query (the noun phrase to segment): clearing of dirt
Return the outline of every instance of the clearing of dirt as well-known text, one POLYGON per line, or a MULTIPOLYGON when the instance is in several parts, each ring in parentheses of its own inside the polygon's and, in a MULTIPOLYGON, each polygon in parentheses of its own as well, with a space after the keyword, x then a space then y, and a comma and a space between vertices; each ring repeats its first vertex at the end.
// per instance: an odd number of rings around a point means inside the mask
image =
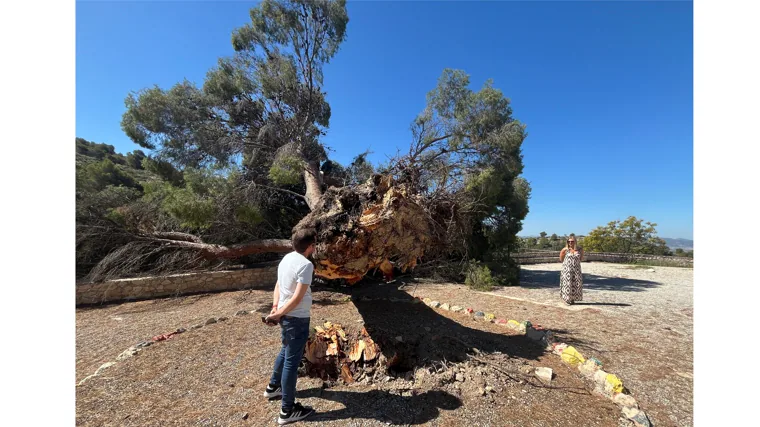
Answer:
MULTIPOLYGON (((325 383, 317 378, 299 378, 298 399, 319 412, 307 421, 319 425, 390 425, 556 426, 561 425, 620 426, 620 409, 608 400, 591 393, 579 374, 534 342, 499 325, 474 320, 465 315, 402 302, 415 295, 494 313, 499 317, 532 321, 555 331, 560 339, 577 347, 582 353, 602 359, 606 371, 618 374, 656 425, 691 425, 691 339, 690 310, 681 312, 689 321, 672 328, 671 312, 660 312, 657 322, 647 310, 634 314, 635 298, 616 306, 594 306, 581 310, 551 305, 551 266, 527 266, 523 273, 523 287, 498 289, 492 295, 473 291, 462 285, 416 282, 401 278, 394 284, 367 283, 338 291, 315 288, 312 327, 327 321, 340 323, 348 329, 366 327, 374 334, 401 339, 419 349, 408 371, 392 372, 390 376, 358 379, 354 384, 325 383), (541 366, 552 368, 556 376, 548 388, 531 375, 532 369, 541 366), (361 296, 382 296, 396 301, 361 301, 361 296)), ((262 325, 259 314, 233 316, 239 310, 269 311, 272 289, 230 292, 77 309, 76 376, 78 382, 134 344, 183 327, 188 331, 149 347, 77 387, 77 426, 186 425, 193 426, 274 425, 279 402, 262 398, 279 344, 279 330, 262 325), (222 315, 230 319, 191 330, 191 326, 222 315)), ((657 273, 665 269, 656 267, 654 271, 621 269, 619 275, 646 274, 653 286, 639 293, 664 287, 657 273)), ((593 280, 589 281, 585 303, 597 302, 593 280)), ((584 272, 595 274, 589 267, 603 264, 584 264, 584 272)), ((602 302, 615 301, 611 293, 602 302)))

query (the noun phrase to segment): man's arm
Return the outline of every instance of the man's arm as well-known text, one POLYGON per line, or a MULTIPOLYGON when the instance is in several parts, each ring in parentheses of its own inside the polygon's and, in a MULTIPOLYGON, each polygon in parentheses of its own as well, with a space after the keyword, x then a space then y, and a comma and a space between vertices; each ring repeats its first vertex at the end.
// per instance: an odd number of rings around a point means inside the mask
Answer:
POLYGON ((297 281, 296 290, 294 294, 282 307, 278 307, 277 311, 269 316, 274 320, 279 320, 279 318, 294 309, 302 300, 311 283, 313 274, 313 264, 309 263, 300 270, 297 276, 297 281))
POLYGON ((277 320, 284 315, 291 311, 300 303, 304 296, 310 284, 304 284, 299 282, 297 285, 296 291, 290 300, 287 301, 282 307, 278 307, 276 311, 268 317, 274 319, 272 320, 277 320))
POLYGON ((273 305, 271 310, 270 313, 271 314, 275 313, 278 307, 279 299, 279 281, 277 281, 274 289, 273 298, 273 305))

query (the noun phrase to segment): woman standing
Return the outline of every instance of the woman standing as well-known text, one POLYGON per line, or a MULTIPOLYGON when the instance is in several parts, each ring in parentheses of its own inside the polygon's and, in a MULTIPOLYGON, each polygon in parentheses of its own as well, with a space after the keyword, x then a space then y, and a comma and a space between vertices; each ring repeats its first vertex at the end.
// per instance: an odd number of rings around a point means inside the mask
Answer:
POLYGON ((582 301, 582 279, 581 262, 583 258, 583 250, 577 247, 576 239, 574 234, 570 234, 567 240, 566 246, 562 250, 560 254, 560 262, 562 262, 562 267, 560 281, 560 295, 563 301, 568 305, 572 304, 576 301, 582 301))

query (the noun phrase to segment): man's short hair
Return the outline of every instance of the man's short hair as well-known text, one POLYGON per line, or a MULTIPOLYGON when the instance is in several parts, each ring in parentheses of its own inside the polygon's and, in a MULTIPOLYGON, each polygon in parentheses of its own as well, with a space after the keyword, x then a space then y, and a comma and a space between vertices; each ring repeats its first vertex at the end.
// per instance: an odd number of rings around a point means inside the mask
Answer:
POLYGON ((309 246, 315 243, 316 239, 316 230, 312 228, 305 229, 301 229, 292 234, 292 244, 294 249, 299 253, 303 254, 307 250, 309 246))

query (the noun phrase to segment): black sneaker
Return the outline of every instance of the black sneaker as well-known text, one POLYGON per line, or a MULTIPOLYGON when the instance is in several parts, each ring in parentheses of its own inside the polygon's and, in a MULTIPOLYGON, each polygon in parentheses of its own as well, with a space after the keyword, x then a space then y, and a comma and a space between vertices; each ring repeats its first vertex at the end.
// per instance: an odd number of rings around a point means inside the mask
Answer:
POLYGON ((263 395, 268 399, 272 399, 283 396, 282 395, 282 390, 281 386, 274 386, 270 384, 270 385, 267 386, 263 395))
POLYGON ((293 423, 302 420, 315 413, 315 411, 310 407, 304 407, 299 403, 295 403, 293 407, 290 411, 286 413, 281 410, 279 415, 278 422, 279 425, 283 425, 293 423))

